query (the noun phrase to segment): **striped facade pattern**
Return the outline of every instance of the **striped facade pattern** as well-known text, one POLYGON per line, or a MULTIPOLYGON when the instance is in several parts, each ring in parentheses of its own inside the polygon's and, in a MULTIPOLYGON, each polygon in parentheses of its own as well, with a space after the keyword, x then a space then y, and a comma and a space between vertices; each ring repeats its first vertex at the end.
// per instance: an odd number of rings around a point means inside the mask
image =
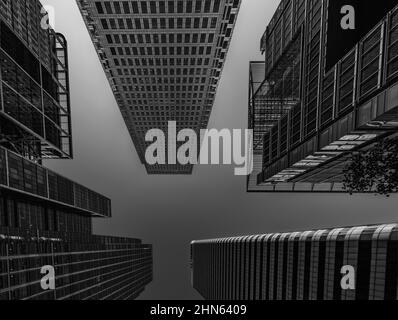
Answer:
POLYGON ((191 242, 193 287, 205 298, 211 300, 396 300, 398 296, 398 224, 329 229, 315 231, 271 234, 198 241, 191 242), (341 271, 344 266, 352 266, 355 271, 355 290, 343 290, 341 283, 344 275, 341 271))
POLYGON ((152 249, 150 245, 143 245, 139 240, 98 236, 69 235, 68 236, 74 238, 70 242, 55 238, 42 237, 38 238, 8 237, 0 234, 0 300, 129 300, 137 298, 152 279, 152 249), (56 290, 43 290, 41 286, 41 268, 47 265, 55 267, 56 290))
POLYGON ((152 280, 152 245, 143 244, 140 240, 121 237, 114 237, 94 235, 92 231, 92 217, 69 208, 52 204, 45 204, 41 201, 29 199, 16 193, 5 193, 0 191, 0 300, 110 300, 135 299, 152 280), (53 266, 55 273, 55 290, 44 291, 41 286, 42 273, 40 269, 44 266, 53 266))

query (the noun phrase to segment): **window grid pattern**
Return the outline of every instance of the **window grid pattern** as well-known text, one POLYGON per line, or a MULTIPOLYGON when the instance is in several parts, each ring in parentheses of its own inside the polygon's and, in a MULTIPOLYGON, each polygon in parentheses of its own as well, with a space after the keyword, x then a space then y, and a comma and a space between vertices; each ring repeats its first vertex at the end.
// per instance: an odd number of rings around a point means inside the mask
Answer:
MULTIPOLYGON (((207 126, 240 4, 240 0, 172 1, 77 1, 114 92, 117 101, 141 160, 145 164, 144 154, 148 144, 145 140, 146 131, 158 127, 166 132, 168 121, 177 121, 177 129, 190 128, 197 132, 207 126)), ((146 166, 148 173, 183 174, 191 173, 193 166, 165 165, 146 166)))

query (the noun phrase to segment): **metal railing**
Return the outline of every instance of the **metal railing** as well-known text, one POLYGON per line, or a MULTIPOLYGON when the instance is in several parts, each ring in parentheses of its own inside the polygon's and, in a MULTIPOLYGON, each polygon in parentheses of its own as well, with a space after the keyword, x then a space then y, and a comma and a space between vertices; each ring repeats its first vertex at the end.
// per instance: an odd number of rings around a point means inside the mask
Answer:
POLYGON ((96 215, 104 217, 111 217, 111 201, 107 198, 46 168, 36 163, 26 159, 15 153, 4 148, 0 147, 0 188, 4 188, 18 192, 21 192, 36 197, 86 212, 92 215, 96 215))

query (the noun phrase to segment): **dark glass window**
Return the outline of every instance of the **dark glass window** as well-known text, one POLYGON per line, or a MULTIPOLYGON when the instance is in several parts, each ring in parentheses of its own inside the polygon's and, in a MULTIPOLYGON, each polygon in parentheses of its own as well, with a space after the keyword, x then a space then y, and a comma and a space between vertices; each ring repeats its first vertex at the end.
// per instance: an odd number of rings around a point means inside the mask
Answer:
POLYGON ((151 14, 156 14, 157 10, 156 6, 156 2, 154 1, 150 1, 150 8, 151 14))
POLYGON ((134 14, 138 14, 139 12, 138 5, 137 1, 133 1, 132 3, 131 1, 132 9, 134 14))
POLYGON ((184 11, 184 2, 182 1, 178 1, 177 4, 177 13, 183 13, 184 11))
POLYGON ((186 1, 186 13, 192 13, 193 6, 192 5, 192 0, 188 0, 190 1, 186 1))
POLYGON ((215 13, 219 12, 220 8, 220 0, 215 0, 214 3, 213 12, 215 13))
POLYGON ((3 50, 21 66, 36 82, 40 83, 40 63, 18 38, 6 25, 5 23, 1 22, 1 34, 0 32, 1 39, 0 43, 3 50))
POLYGON ((174 13, 174 1, 168 1, 168 13, 174 13))
POLYGON ((115 13, 117 14, 121 14, 122 13, 121 10, 120 3, 118 2, 114 2, 115 13))
POLYGON ((111 5, 109 1, 108 1, 104 2, 104 3, 107 14, 113 14, 113 11, 111 5))
POLYGON ((159 9, 160 13, 164 14, 166 10, 165 9, 165 1, 160 1, 159 4, 159 9))
POLYGON ((211 1, 209 0, 205 0, 204 8, 204 12, 207 13, 211 12, 210 11, 211 5, 211 1))
POLYGON ((130 14, 130 9, 128 1, 123 1, 123 9, 125 14, 130 14))
POLYGON ((109 28, 108 24, 106 19, 101 19, 102 28, 106 30, 110 29, 109 28))
POLYGON ((141 10, 142 14, 147 14, 148 12, 147 3, 144 1, 142 1, 141 4, 141 10))
POLYGON ((195 13, 201 13, 202 4, 202 0, 197 0, 195 4, 195 13))
POLYGON ((104 9, 103 11, 102 3, 100 2, 95 2, 96 8, 98 13, 100 14, 104 14, 104 9))

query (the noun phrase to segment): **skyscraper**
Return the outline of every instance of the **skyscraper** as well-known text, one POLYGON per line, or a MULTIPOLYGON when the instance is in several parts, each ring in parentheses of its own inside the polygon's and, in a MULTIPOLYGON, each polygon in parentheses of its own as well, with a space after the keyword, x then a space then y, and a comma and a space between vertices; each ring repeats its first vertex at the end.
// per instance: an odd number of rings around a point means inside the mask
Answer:
POLYGON ((38 0, 5 0, 0 3, 0 198, 0 300, 29 299, 39 300, 50 299, 131 299, 137 297, 152 279, 152 246, 142 244, 140 240, 114 237, 96 236, 92 234, 92 217, 111 218, 111 200, 42 166, 42 159, 73 158, 71 133, 67 43, 65 38, 48 26, 46 12, 38 0), (41 283, 43 267, 47 270, 54 269, 55 288, 43 288, 41 283))
POLYGON ((254 62, 250 64, 249 127, 255 131, 254 143, 255 167, 253 174, 248 177, 247 186, 248 191, 280 192, 343 192, 344 168, 351 162, 351 152, 371 149, 376 142, 387 137, 396 137, 398 130, 398 85, 397 71, 398 51, 395 47, 398 12, 395 1, 384 1, 368 16, 369 9, 364 1, 282 0, 261 40, 261 49, 265 57, 265 62, 254 62), (340 22, 344 17, 341 13, 342 5, 351 5, 356 10, 357 30, 343 30, 340 22))
POLYGON ((199 130, 207 127, 240 5, 240 0, 118 1, 77 0, 80 9, 122 114, 141 161, 149 174, 192 174, 193 165, 182 165, 174 162, 168 156, 168 148, 165 154, 160 155, 166 164, 148 165, 145 158, 145 154, 148 144, 145 140, 146 133, 152 128, 161 129, 167 134, 168 121, 177 121, 177 131, 188 128, 194 130, 199 138, 199 130))
POLYGON ((316 230, 305 232, 282 233, 228 238, 191 242, 193 287, 206 299, 227 300, 398 300, 397 268, 398 224, 390 225, 382 225, 316 230), (349 274, 351 279, 343 279, 349 274))

